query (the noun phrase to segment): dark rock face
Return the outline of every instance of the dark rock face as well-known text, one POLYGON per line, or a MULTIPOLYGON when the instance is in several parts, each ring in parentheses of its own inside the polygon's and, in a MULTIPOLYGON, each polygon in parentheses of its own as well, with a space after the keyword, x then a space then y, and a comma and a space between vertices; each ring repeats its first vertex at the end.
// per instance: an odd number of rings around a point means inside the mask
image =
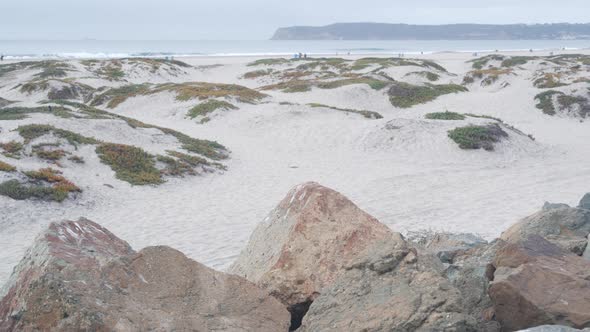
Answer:
POLYGON ((509 243, 498 250, 494 259, 494 278, 489 290, 489 295, 494 305, 496 318, 502 326, 503 330, 512 331, 547 324, 563 325, 578 328, 590 327, 590 262, 549 242, 540 236, 530 235, 527 239, 514 243, 509 243))
POLYGON ((547 211, 549 210, 565 208, 570 208, 570 206, 566 204, 562 203, 555 203, 545 202, 545 203, 542 208, 543 211, 547 211))
POLYGON ((590 210, 590 193, 587 193, 581 200, 579 204, 579 208, 586 209, 590 210))
POLYGON ((555 244, 578 255, 582 255, 587 245, 588 239, 590 232, 590 210, 575 208, 562 207, 554 209, 544 210, 525 218, 511 227, 503 233, 500 238, 505 241, 515 243, 525 240, 531 235, 538 235, 555 244))
POLYGON ((3 291, 4 298, 0 302, 0 331, 43 330, 77 331, 82 330, 103 331, 186 330, 283 331, 287 331, 289 324, 289 313, 277 300, 268 296, 255 285, 239 277, 217 272, 189 259, 176 250, 166 247, 150 247, 136 253, 127 244, 99 225, 87 220, 52 223, 48 230, 39 237, 20 263, 3 291))
POLYGON ((416 250, 392 241, 384 240, 367 250, 353 263, 346 267, 346 271, 314 301, 303 321, 301 331, 459 331, 476 331, 477 322, 465 312, 460 291, 443 275, 444 268, 438 259, 431 255, 421 255, 416 250))

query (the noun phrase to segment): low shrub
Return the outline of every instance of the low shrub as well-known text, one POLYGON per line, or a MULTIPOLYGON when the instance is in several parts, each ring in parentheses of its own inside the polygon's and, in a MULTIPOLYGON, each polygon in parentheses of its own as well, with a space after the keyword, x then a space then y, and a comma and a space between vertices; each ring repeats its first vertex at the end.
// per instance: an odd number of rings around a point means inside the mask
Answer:
POLYGON ((61 149, 49 150, 38 149, 34 151, 39 158, 51 161, 57 161, 64 157, 66 155, 65 151, 61 149))
POLYGON ((535 80, 533 83, 535 87, 543 89, 550 88, 555 88, 567 85, 567 84, 561 82, 561 77, 562 75, 558 73, 544 73, 543 76, 535 80))
POLYGON ((481 86, 488 86, 496 82, 501 76, 506 75, 513 74, 512 69, 505 69, 491 68, 489 69, 484 69, 474 70, 467 73, 463 80, 463 84, 469 84, 474 83, 476 79, 481 80, 481 86))
POLYGON ((535 96, 535 100, 537 100, 536 108, 542 110, 544 114, 550 115, 554 115, 557 113, 555 107, 554 100, 554 96, 561 96, 565 93, 558 91, 554 90, 550 90, 541 93, 535 96))
POLYGON ((504 67, 513 67, 526 64, 530 61, 537 59, 538 59, 538 57, 528 56, 513 56, 507 58, 502 61, 501 66, 504 67))
POLYGON ((212 99, 201 103, 195 106, 188 111, 187 115, 190 119, 200 116, 204 116, 217 110, 234 110, 239 108, 228 102, 212 99))
POLYGON ((23 173, 30 179, 30 183, 22 183, 17 180, 10 180, 0 184, 0 195, 8 196, 14 199, 21 200, 32 198, 36 198, 44 200, 62 202, 68 197, 70 193, 79 192, 82 190, 70 181, 63 177, 61 172, 50 168, 45 168, 37 171, 32 171, 23 173))
POLYGON ((83 158, 79 156, 71 156, 67 159, 77 164, 81 164, 85 163, 85 162, 83 158))
POLYGON ((16 200, 24 200, 32 198, 36 198, 46 200, 53 200, 53 187, 37 186, 28 186, 19 182, 18 180, 14 179, 0 183, 0 195, 9 197, 16 200))
POLYGON ((8 157, 13 158, 18 158, 18 157, 23 149, 23 144, 19 142, 15 141, 9 141, 11 142, 4 143, 0 143, 0 148, 2 148, 4 152, 3 154, 8 157))
POLYGON ((434 100, 441 95, 468 91, 465 87, 453 84, 445 84, 441 85, 427 84, 423 86, 413 85, 403 82, 394 82, 388 90, 388 94, 392 105, 401 108, 409 108, 416 105, 426 103, 434 100))
POLYGON ((2 161, 0 161, 0 172, 12 172, 16 171, 16 167, 13 166, 9 164, 2 161))
POLYGON ((357 110, 345 108, 341 108, 330 106, 325 105, 317 103, 311 103, 307 105, 313 108, 326 108, 343 112, 348 113, 352 113, 361 115, 366 118, 369 119, 382 119, 383 117, 380 113, 372 111, 362 110, 357 110))
POLYGON ((159 171, 155 166, 155 157, 146 152, 142 148, 126 145, 109 143, 105 143, 100 145, 96 148, 96 152, 103 163, 109 165, 116 174, 117 178, 134 185, 139 185, 160 184, 164 182, 159 171))
POLYGON ((494 151, 494 143, 498 142, 502 139, 508 137, 508 134, 497 124, 490 124, 483 126, 479 126, 473 125, 456 128, 448 132, 448 137, 458 144, 461 149, 478 149, 482 148, 487 151, 494 151))
POLYGON ((32 108, 22 107, 11 107, 9 108, 4 108, 0 110, 0 120, 21 120, 27 118, 28 114, 37 113, 45 113, 54 115, 63 118, 71 118, 72 114, 70 110, 64 107, 52 107, 51 110, 47 107, 36 107, 32 108))
POLYGON ((462 114, 454 112, 444 111, 446 112, 439 112, 429 113, 425 115, 426 120, 427 119, 438 120, 464 120, 466 117, 462 114))
POLYGON ((30 125, 19 126, 16 130, 25 140, 25 144, 35 139, 48 134, 52 133, 56 136, 62 138, 66 140, 71 144, 75 146, 79 144, 98 144, 99 141, 91 137, 86 137, 76 133, 49 125, 41 124, 28 124, 30 125))
POLYGON ((243 75, 243 78, 248 79, 253 79, 265 76, 271 75, 273 72, 273 70, 272 69, 269 69, 265 70, 258 70, 247 72, 243 75))
POLYGON ((248 66, 258 66, 263 65, 270 66, 286 64, 290 62, 290 60, 282 58, 271 58, 267 59, 260 59, 255 61, 248 64, 248 66))

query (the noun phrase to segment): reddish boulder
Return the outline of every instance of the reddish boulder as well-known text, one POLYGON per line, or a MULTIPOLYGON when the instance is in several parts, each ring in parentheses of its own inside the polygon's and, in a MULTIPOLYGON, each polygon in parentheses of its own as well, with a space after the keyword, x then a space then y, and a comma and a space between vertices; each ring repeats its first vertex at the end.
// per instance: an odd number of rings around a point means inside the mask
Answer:
POLYGON ((87 220, 53 223, 35 242, 15 270, 9 283, 5 286, 0 306, 0 331, 40 330, 77 331, 81 330, 102 331, 188 330, 287 331, 289 324, 289 315, 286 308, 252 283, 242 278, 217 272, 185 257, 182 253, 167 247, 150 247, 136 253, 127 244, 99 225, 87 220))
POLYGON ((489 295, 494 305, 496 318, 500 323, 504 331, 512 331, 547 324, 563 325, 578 328, 590 327, 590 262, 549 242, 538 235, 531 235, 525 240, 514 243, 508 243, 496 252, 493 264, 495 270, 489 291, 489 295))
POLYGON ((271 293, 294 311, 305 312, 310 303, 316 298, 323 288, 331 284, 358 255, 362 251, 379 240, 393 238, 401 244, 405 243, 402 237, 359 208, 340 193, 315 183, 310 182, 295 187, 254 231, 247 246, 229 270, 254 282, 271 293))

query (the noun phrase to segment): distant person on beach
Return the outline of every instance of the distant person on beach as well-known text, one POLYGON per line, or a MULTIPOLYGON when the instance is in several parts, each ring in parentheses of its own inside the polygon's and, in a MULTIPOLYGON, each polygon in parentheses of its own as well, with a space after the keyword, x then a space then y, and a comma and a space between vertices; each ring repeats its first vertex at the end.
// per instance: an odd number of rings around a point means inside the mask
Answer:
POLYGON ((48 109, 49 113, 52 113, 52 107, 50 106, 48 106, 48 109))
POLYGON ((305 52, 304 56, 305 60, 307 58, 307 54, 305 52))
POLYGON ((0 61, 3 61, 4 57, 4 55, 0 55, 0 61))

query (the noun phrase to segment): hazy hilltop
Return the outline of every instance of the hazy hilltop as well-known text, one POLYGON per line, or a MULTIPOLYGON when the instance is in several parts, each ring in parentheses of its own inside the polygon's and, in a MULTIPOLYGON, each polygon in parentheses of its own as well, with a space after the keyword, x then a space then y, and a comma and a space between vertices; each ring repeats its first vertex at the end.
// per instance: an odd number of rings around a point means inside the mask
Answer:
POLYGON ((590 24, 568 24, 570 23, 528 25, 524 24, 500 25, 465 24, 437 25, 419 25, 372 23, 338 23, 321 27, 301 26, 279 28, 271 39, 276 40, 512 40, 567 39, 590 39, 590 24))

